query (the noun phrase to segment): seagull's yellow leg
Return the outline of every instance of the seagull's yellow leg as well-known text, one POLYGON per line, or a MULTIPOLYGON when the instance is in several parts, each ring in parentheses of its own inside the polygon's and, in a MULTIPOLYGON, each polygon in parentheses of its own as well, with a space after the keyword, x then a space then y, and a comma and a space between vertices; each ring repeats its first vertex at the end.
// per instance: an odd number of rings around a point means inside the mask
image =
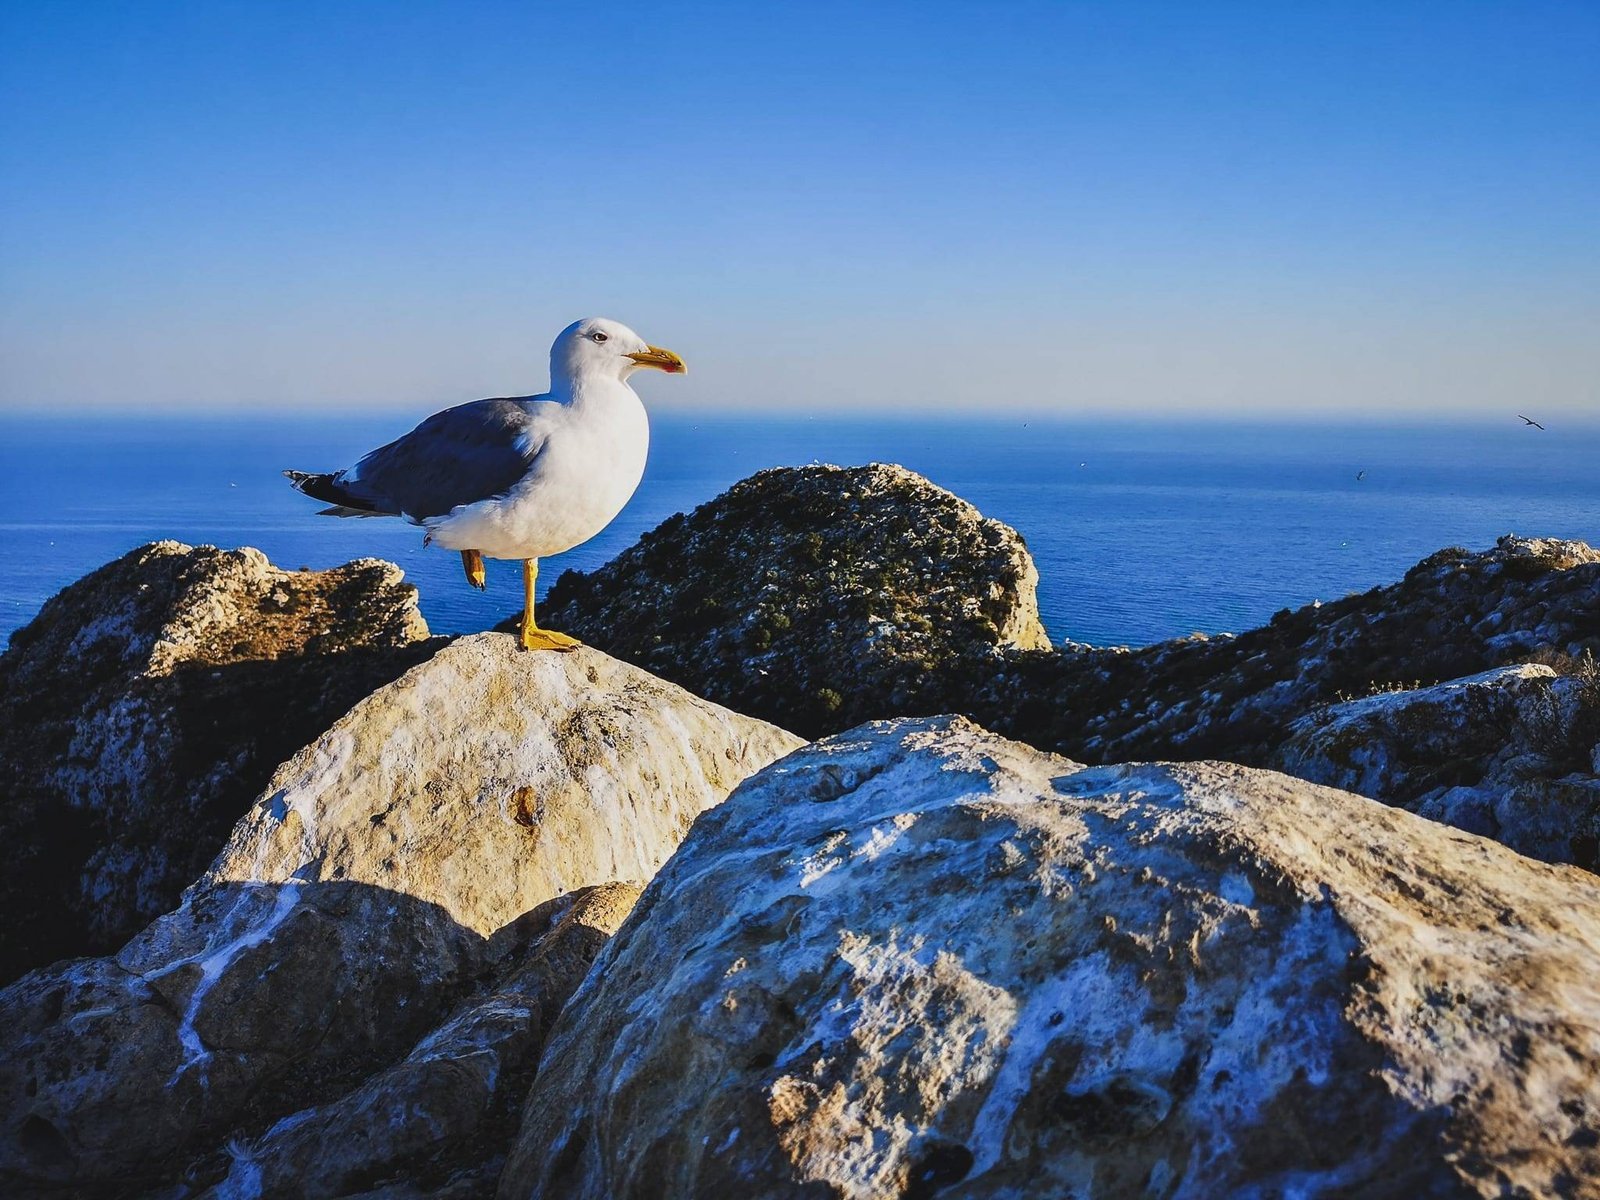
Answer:
POLYGON ((484 562, 481 552, 477 550, 462 550, 461 555, 463 568, 466 578, 470 585, 480 590, 486 589, 486 576, 484 562))
POLYGON ((549 649, 565 651, 573 649, 580 645, 578 640, 562 633, 542 629, 537 626, 534 615, 535 599, 535 586, 537 575, 537 559, 524 560, 525 608, 520 630, 520 644, 524 650, 549 649))

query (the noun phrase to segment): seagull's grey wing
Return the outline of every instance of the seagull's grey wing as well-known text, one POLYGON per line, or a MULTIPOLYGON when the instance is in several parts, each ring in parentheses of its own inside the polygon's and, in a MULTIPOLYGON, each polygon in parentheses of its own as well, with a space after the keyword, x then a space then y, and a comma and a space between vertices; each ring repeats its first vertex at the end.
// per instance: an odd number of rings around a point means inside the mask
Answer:
POLYGON ((418 519, 446 514, 455 507, 502 495, 524 477, 542 447, 528 399, 488 399, 468 403, 434 414, 406 435, 366 455, 353 467, 334 478, 344 492, 391 512, 418 519))

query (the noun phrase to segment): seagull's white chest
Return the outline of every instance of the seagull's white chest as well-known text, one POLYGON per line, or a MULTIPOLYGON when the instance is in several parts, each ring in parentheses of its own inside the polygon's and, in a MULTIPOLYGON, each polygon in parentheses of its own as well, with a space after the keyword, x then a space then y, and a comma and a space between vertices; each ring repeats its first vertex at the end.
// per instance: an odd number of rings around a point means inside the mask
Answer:
POLYGON ((636 394, 623 383, 613 382, 583 390, 566 404, 548 406, 531 422, 527 438, 539 449, 529 473, 505 495, 458 508, 425 522, 433 542, 455 550, 475 549, 494 559, 529 559, 558 554, 588 540, 605 528, 624 508, 640 482, 647 459, 649 436, 647 415, 636 394))

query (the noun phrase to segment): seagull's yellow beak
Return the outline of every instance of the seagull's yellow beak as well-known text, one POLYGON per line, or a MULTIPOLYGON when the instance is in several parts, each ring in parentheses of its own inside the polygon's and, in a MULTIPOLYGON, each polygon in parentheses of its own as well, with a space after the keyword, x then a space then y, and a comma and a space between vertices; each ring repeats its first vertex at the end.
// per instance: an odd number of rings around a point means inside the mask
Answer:
POLYGON ((641 366, 659 369, 668 373, 687 373, 686 365, 680 357, 672 351, 651 345, 644 351, 625 354, 641 366))

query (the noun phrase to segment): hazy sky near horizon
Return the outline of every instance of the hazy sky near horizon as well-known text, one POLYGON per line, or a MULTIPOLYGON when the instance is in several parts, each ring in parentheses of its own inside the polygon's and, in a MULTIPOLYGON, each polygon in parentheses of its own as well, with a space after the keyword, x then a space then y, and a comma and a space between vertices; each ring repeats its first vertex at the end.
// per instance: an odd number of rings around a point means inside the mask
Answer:
POLYGON ((612 315, 690 360, 688 378, 646 381, 652 404, 686 408, 1090 411, 1596 415, 1600 392, 1600 4, 1547 2, 882 4, 174 3, 14 0, 0 8, 0 408, 376 408, 418 413, 475 397, 542 390, 553 333, 579 315, 612 315))

